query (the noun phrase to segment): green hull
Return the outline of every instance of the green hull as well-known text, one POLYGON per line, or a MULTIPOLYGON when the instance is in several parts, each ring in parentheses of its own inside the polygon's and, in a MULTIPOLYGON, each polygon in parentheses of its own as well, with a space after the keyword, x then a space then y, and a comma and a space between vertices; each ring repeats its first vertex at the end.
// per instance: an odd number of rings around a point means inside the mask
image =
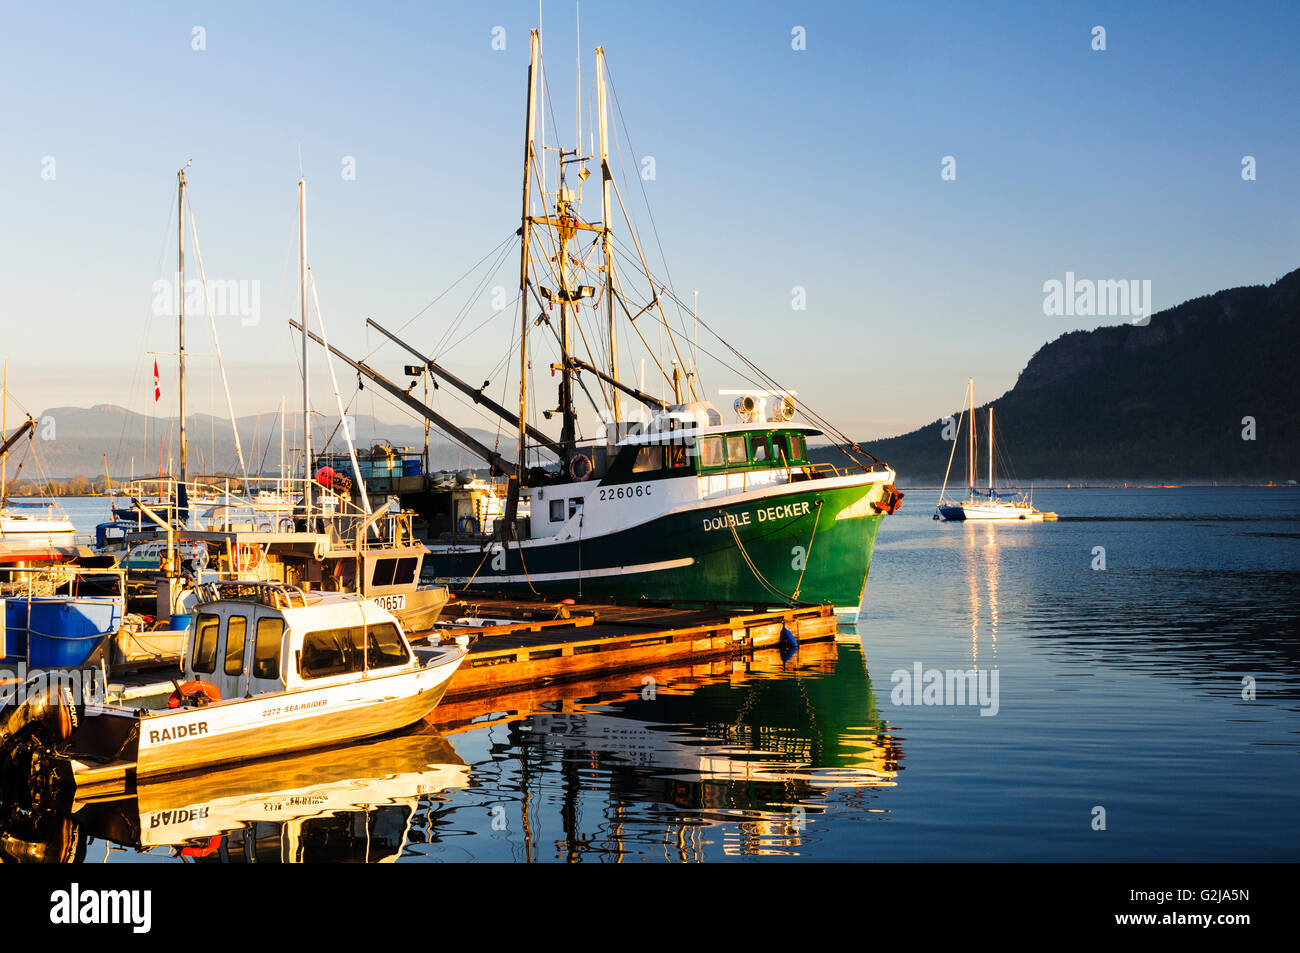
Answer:
POLYGON ((498 545, 434 548, 425 564, 438 581, 452 586, 520 595, 543 594, 550 596, 758 605, 827 604, 855 612, 861 602, 882 514, 869 505, 867 498, 878 483, 793 492, 731 505, 721 503, 658 518, 623 531, 585 540, 528 546, 498 545))

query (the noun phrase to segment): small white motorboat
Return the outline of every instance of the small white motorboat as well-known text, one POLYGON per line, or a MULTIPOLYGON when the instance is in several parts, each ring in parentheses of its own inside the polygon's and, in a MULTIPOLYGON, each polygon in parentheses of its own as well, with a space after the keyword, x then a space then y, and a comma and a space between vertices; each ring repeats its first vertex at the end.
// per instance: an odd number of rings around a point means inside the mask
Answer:
POLYGON ((422 720, 434 710, 467 652, 459 646, 413 647, 393 615, 370 599, 347 593, 310 593, 277 583, 212 583, 202 587, 190 623, 181 678, 155 686, 157 691, 132 691, 130 702, 78 698, 66 673, 47 673, 25 684, 7 709, 0 710, 0 752, 33 739, 47 745, 82 795, 84 789, 126 789, 134 779, 168 775, 386 734, 422 720))

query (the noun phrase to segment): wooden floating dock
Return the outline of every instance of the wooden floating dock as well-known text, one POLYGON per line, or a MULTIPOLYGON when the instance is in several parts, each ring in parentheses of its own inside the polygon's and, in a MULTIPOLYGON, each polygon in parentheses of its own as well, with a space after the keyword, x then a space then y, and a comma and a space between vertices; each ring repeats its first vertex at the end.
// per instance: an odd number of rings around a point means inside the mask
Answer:
POLYGON ((458 600, 450 605, 447 616, 515 620, 503 625, 444 628, 438 631, 446 638, 461 634, 471 637, 469 656, 451 681, 446 698, 465 698, 625 671, 729 657, 778 646, 782 627, 788 627, 800 644, 834 640, 838 628, 833 607, 825 606, 733 614, 717 609, 685 609, 655 606, 577 605, 476 600, 458 600))

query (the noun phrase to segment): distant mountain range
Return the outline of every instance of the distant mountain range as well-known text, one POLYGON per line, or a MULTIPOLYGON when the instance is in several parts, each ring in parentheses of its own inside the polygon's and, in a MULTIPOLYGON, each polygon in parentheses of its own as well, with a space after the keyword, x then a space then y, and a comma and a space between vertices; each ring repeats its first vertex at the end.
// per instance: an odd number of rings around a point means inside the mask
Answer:
MULTIPOLYGON (((169 452, 174 467, 179 458, 177 418, 154 418, 114 405, 99 405, 89 408, 57 407, 44 410, 37 418, 37 429, 29 447, 26 439, 15 446, 8 457, 8 479, 63 478, 84 475, 95 478, 104 474, 106 454, 113 480, 159 472, 160 452, 165 470, 169 452)), ((229 420, 202 414, 186 415, 190 472, 238 472, 237 454, 229 420)), ((280 460, 279 414, 269 413, 238 418, 240 438, 249 472, 276 473, 280 460)), ((383 439, 396 446, 424 447, 423 424, 388 424, 363 414, 354 418, 354 439, 359 451, 383 439)), ((431 429, 430 438, 430 464, 432 469, 455 469, 485 466, 481 460, 431 429)), ((347 451, 336 417, 317 416, 313 424, 313 450, 318 450, 332 437, 331 449, 347 451)), ((287 447, 301 447, 301 414, 286 416, 287 447)), ((498 441, 496 433, 466 427, 467 431, 491 447, 498 441)), ((501 441, 506 458, 513 458, 514 430, 507 427, 501 441)), ((10 415, 10 433, 18 421, 10 415)))
MULTIPOLYGON (((1131 324, 1067 333, 1040 348, 1031 358, 1012 389, 992 402, 998 455, 1006 454, 1019 482, 1053 480, 1258 481, 1300 479, 1300 269, 1267 286, 1240 287, 1201 297, 1152 315, 1147 326, 1131 324)), ((863 444, 873 454, 896 468, 902 484, 940 482, 954 444, 943 438, 944 421, 939 420, 904 435, 863 444)), ((953 416, 959 415, 964 380, 933 381, 954 396, 953 416)), ((965 482, 965 429, 952 468, 957 483, 965 482)), ((976 415, 979 446, 986 447, 988 403, 976 415)), ((817 452, 825 460, 844 459, 831 447, 817 452)))
MULTIPOLYGON (((1008 459, 1020 484, 1044 480, 1219 481, 1283 481, 1300 477, 1300 269, 1270 285, 1235 288, 1192 300, 1153 315, 1145 326, 1129 324, 1067 333, 1037 350, 1010 391, 993 401, 999 455, 1008 459)), ((9 479, 103 474, 105 453, 114 479, 158 471, 160 431, 163 457, 177 457, 175 419, 148 417, 111 404, 89 408, 59 407, 43 411, 32 447, 16 446, 9 456, 9 479)), ((953 447, 941 419, 906 434, 863 445, 896 468, 904 486, 941 481, 953 447)), ((195 414, 187 418, 191 471, 236 471, 236 459, 229 421, 195 414)), ((279 463, 278 414, 239 418, 239 429, 250 471, 274 473, 279 463)), ((358 447, 369 447, 375 439, 422 448, 425 433, 421 424, 387 424, 359 414, 354 427, 358 447)), ((433 469, 480 467, 482 461, 433 431, 429 440, 433 469)), ((333 437, 333 447, 344 449, 336 418, 318 417, 313 429, 314 447, 333 437)), ((466 430, 511 459, 513 431, 466 430)), ((932 386, 954 395, 953 416, 959 416, 964 380, 935 380, 932 386)), ((959 484, 965 476, 965 430, 952 467, 959 484)), ((988 434, 986 403, 977 414, 981 447, 988 434)), ((300 441, 295 414, 288 421, 290 447, 300 441)), ((844 460, 833 447, 814 451, 820 459, 844 460)))

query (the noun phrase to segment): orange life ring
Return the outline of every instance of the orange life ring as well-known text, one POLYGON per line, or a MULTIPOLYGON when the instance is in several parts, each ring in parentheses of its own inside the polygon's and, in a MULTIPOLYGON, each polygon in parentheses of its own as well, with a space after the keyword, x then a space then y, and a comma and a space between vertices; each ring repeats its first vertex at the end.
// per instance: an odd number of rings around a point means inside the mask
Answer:
POLYGON ((218 687, 209 682, 200 679, 180 684, 168 698, 168 707, 172 709, 179 708, 185 699, 194 699, 199 707, 221 699, 221 693, 218 687))
POLYGON ((578 454, 571 458, 568 469, 570 477, 575 481, 579 482, 587 480, 592 474, 594 467, 591 458, 584 454, 578 454), (582 463, 582 475, 579 475, 579 463, 582 463))
POLYGON ((238 543, 233 555, 233 567, 236 572, 252 571, 262 564, 262 550, 259 543, 238 543))

